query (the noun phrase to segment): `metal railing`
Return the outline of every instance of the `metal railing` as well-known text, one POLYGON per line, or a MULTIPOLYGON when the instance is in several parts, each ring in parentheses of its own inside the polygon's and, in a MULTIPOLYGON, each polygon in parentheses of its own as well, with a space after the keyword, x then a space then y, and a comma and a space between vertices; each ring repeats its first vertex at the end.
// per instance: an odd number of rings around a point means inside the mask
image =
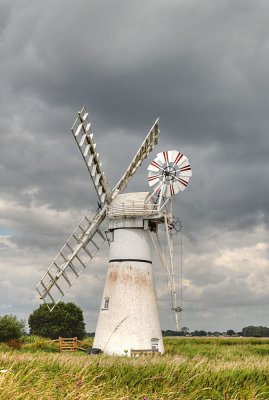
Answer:
POLYGON ((135 200, 137 201, 126 201, 121 203, 117 202, 108 206, 107 211, 107 216, 111 219, 124 216, 127 217, 148 216, 152 215, 159 214, 159 212, 157 208, 157 205, 152 203, 146 203, 143 201, 139 201, 135 200))

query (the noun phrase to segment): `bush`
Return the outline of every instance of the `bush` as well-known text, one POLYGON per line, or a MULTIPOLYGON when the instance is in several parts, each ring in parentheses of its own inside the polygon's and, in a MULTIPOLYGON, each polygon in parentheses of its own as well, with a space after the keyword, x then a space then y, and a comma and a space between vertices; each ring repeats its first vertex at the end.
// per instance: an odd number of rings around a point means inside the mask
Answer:
POLYGON ((23 347, 23 341, 18 339, 10 339, 7 343, 8 347, 10 347, 10 348, 19 350, 20 349, 23 347))
POLYGON ((24 345, 23 346, 24 350, 28 351, 33 352, 40 350, 51 352, 55 352, 59 350, 59 347, 57 342, 51 342, 46 339, 46 338, 34 335, 30 336, 27 336, 23 337, 23 341, 24 345))
POLYGON ((7 342, 11 340, 12 339, 19 339, 24 333, 24 321, 19 321, 16 317, 15 315, 7 315, 0 317, 0 342, 7 342))

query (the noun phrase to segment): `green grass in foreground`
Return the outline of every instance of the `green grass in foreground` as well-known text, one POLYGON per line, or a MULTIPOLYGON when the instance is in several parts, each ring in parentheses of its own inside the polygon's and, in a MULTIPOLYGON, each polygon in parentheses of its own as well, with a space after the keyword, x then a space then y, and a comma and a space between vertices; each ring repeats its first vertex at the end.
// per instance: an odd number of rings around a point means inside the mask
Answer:
POLYGON ((49 353, 45 343, 41 339, 36 339, 21 350, 12 351, 3 345, 0 351, 0 369, 8 369, 8 373, 0 373, 0 399, 36 400, 73 399, 71 400, 90 399, 103 400, 144 399, 155 400, 196 399, 203 400, 210 399, 214 400, 223 399, 228 400, 257 399, 262 400, 269 399, 269 340, 258 339, 186 338, 167 338, 165 341, 166 355, 160 356, 135 358, 99 356, 88 356, 83 353, 67 354, 49 353), (39 345, 34 346, 40 340, 39 345))

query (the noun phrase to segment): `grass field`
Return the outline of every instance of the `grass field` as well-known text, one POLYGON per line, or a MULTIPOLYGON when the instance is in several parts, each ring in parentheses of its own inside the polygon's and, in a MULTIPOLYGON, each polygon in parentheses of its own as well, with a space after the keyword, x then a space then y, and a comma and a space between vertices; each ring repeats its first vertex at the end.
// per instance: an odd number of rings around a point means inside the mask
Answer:
POLYGON ((20 350, 11 350, 5 345, 0 346, 0 370, 9 370, 0 374, 0 400, 39 400, 70 399, 74 400, 87 399, 106 400, 141 399, 156 400, 197 399, 228 400, 257 399, 262 400, 269 399, 269 340, 261 339, 227 338, 165 338, 165 344, 166 354, 161 356, 147 356, 136 358, 99 356, 90 356, 83 353, 58 353, 55 348, 50 349, 42 339, 35 338, 31 340, 20 350))

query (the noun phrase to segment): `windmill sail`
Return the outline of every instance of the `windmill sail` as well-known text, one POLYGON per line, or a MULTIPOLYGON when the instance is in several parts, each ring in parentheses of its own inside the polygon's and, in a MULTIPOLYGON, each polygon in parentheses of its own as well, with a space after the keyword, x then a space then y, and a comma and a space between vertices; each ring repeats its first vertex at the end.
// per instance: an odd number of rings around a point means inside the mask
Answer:
POLYGON ((48 270, 37 286, 37 290, 42 300, 46 303, 51 311, 63 297, 86 267, 106 240, 106 237, 99 228, 99 226, 105 217, 105 207, 91 220, 85 216, 74 231, 50 266, 48 270))
POLYGON ((153 149, 154 145, 158 143, 160 130, 159 125, 159 117, 150 130, 140 147, 123 176, 122 177, 114 188, 112 197, 113 199, 121 192, 126 188, 129 181, 143 161, 153 149))
POLYGON ((90 174, 95 188, 101 204, 111 201, 111 193, 109 188, 103 171, 102 170, 102 165, 99 160, 99 154, 95 151, 96 145, 93 139, 93 134, 91 128, 91 124, 88 120, 88 114, 85 105, 79 113, 78 111, 78 116, 75 121, 71 129, 72 132, 85 162, 88 170, 90 174))

